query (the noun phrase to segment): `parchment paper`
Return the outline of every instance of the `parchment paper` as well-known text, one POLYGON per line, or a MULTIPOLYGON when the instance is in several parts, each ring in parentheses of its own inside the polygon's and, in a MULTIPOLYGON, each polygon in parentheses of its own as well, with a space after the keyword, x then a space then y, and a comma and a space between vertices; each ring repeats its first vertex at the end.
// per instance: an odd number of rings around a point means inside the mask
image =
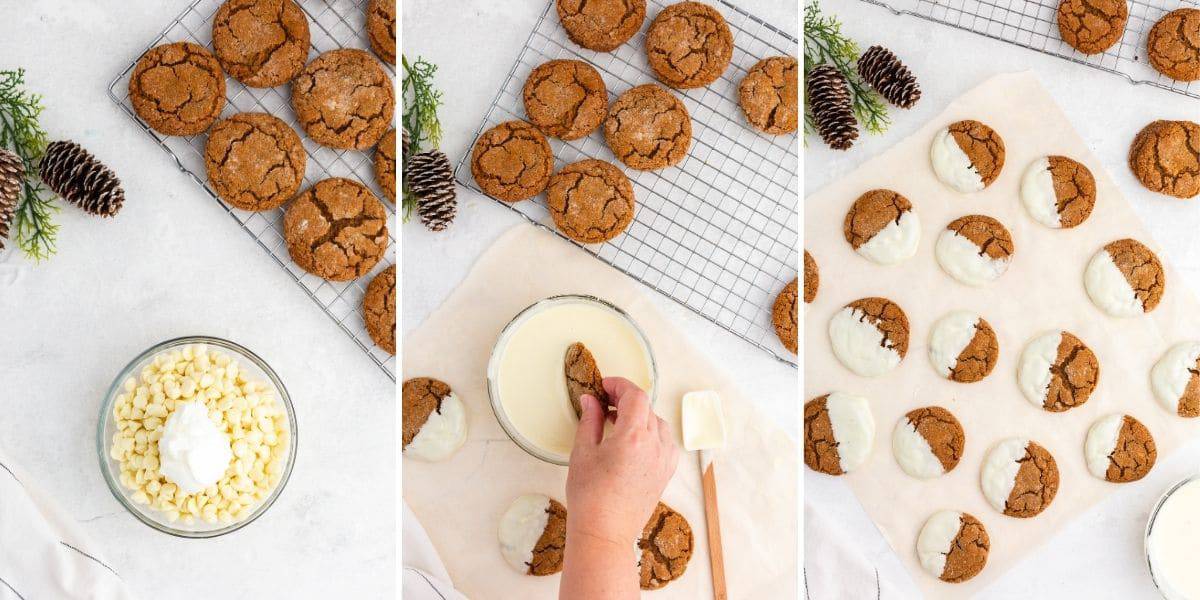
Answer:
POLYGON ((1168 264, 1163 302, 1151 314, 1129 319, 1110 318, 1090 303, 1082 283, 1084 269, 1091 256, 1107 242, 1130 236, 1164 256, 1125 199, 1032 73, 995 76, 963 96, 914 135, 805 201, 805 244, 821 268, 821 288, 816 301, 805 309, 805 400, 838 389, 869 397, 878 428, 869 462, 845 479, 928 598, 967 597, 1001 576, 1012 565, 1117 486, 1089 475, 1083 455, 1083 440, 1092 421, 1105 414, 1124 411, 1144 422, 1156 439, 1160 462, 1187 438, 1200 432, 1200 424, 1171 415, 1156 402, 1149 384, 1149 368, 1174 342, 1200 338, 1200 305, 1168 264), (1019 355, 1028 340, 1056 327, 1074 332, 1097 353, 1101 372, 1097 388, 1086 405, 1056 415, 1031 405, 1018 389, 1015 372, 1019 355), (858 377, 840 365, 831 352, 827 329, 829 320, 843 305, 862 296, 887 296, 905 309, 912 331, 907 356, 893 372, 874 379, 858 377), (979 488, 979 470, 985 453, 996 441, 1009 436, 1026 436, 1048 448, 1056 458, 1061 478, 1058 496, 1044 513, 1028 520, 1004 516, 989 506, 979 488), (841 232, 846 209, 862 192, 879 187, 894 189, 910 199, 922 222, 922 239, 916 256, 898 266, 880 267, 855 254, 841 232), (1090 219, 1075 229, 1051 231, 1029 218, 1019 199, 1019 179, 1031 161, 1048 154, 1063 154, 1085 163, 1096 177, 1098 200, 1090 219), (1016 253, 1008 272, 990 286, 973 289, 958 283, 941 271, 932 252, 936 237, 952 219, 968 214, 985 214, 999 219, 1012 233, 1016 253), (965 117, 990 124, 1004 139, 1008 155, 1002 173, 988 189, 973 195, 961 195, 941 185, 929 167, 929 146, 936 130, 965 117), (965 455, 955 470, 935 480, 919 481, 902 473, 891 453, 891 435, 898 420, 910 409, 934 403, 955 413, 966 431, 965 455), (984 572, 964 584, 946 584, 927 574, 916 561, 915 540, 926 518, 940 508, 970 512, 984 522, 992 544, 984 572), (928 359, 928 336, 932 322, 953 309, 975 310, 997 330, 1001 357, 991 375, 979 383, 960 384, 937 377, 928 359))
MULTIPOLYGON (((655 411, 678 431, 680 397, 688 390, 716 389, 723 398, 729 438, 726 449, 716 454, 716 468, 729 593, 731 598, 795 598, 797 574, 796 535, 797 446, 740 394, 732 379, 713 364, 655 311, 639 284, 541 229, 523 223, 504 234, 479 260, 464 281, 426 321, 404 339, 403 377, 434 376, 448 383, 461 396, 468 409, 469 433, 467 444, 446 462, 428 463, 406 458, 403 464, 403 495, 433 540, 457 588, 472 598, 556 598, 560 576, 536 577, 519 574, 502 560, 497 543, 497 520, 515 497, 524 493, 544 493, 565 503, 564 485, 567 469, 539 461, 525 453, 506 436, 491 411, 486 390, 486 366, 494 343, 504 325, 521 309, 548 295, 583 292, 607 299, 627 311, 646 333, 658 363, 660 389, 655 411)), ((661 590, 646 593, 647 598, 708 598, 712 593, 701 488, 696 453, 681 453, 679 466, 662 499, 690 521, 695 539, 695 551, 684 575, 661 590)))

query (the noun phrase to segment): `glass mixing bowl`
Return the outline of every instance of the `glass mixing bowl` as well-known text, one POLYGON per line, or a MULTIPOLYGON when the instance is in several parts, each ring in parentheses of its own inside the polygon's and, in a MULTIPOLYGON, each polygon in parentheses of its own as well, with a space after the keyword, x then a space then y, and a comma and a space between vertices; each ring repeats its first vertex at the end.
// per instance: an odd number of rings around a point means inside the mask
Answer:
POLYGON ((1200 472, 1185 478, 1170 486, 1162 495, 1155 504, 1150 514, 1145 530, 1143 544, 1144 557, 1154 585, 1162 596, 1169 600, 1175 600, 1178 596, 1173 594, 1166 582, 1160 580, 1162 575, 1156 572, 1151 556, 1150 547, 1150 541, 1159 513, 1168 499, 1176 492, 1185 485, 1200 479, 1200 472))

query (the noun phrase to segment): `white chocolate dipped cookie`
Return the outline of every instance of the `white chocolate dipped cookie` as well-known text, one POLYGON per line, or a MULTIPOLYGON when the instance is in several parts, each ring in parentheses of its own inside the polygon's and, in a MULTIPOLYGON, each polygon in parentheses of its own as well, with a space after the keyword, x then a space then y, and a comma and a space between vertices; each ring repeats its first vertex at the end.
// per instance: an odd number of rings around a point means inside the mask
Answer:
POLYGON ((1171 413, 1182 417, 1191 418, 1200 416, 1200 342, 1190 341, 1174 344, 1153 366, 1150 373, 1151 384, 1154 394, 1162 406, 1171 413))
POLYGON ((990 542, 986 529, 980 521, 971 514, 950 510, 943 510, 929 516, 917 539, 916 550, 919 562, 928 573, 945 582, 960 583, 971 579, 985 568, 990 547, 990 542))
POLYGON ((916 252, 920 238, 920 221, 908 199, 893 190, 877 189, 866 192, 855 201, 845 216, 843 232, 845 238, 858 254, 880 265, 893 265, 912 257, 916 252))
POLYGON ((912 410, 899 420, 893 433, 892 444, 893 453, 900 467, 910 476, 920 479, 932 479, 953 470, 963 455, 966 440, 964 431, 958 420, 946 409, 935 405, 912 410))
POLYGON ((1162 265, 1155 253, 1138 241, 1131 239, 1122 239, 1111 242, 1095 254, 1086 268, 1084 276, 1085 287, 1090 298, 1095 305, 1110 316, 1119 317, 1131 317, 1150 312, 1158 305, 1165 291, 1165 273, 1162 265))
POLYGON ((1036 516, 1048 507, 1056 495, 1059 485, 1059 474, 1054 457, 1043 446, 1025 438, 1014 437, 1002 440, 991 448, 986 456, 981 469, 981 488, 989 504, 998 511, 1011 517, 1024 518, 1036 516))
POLYGON ((500 519, 498 530, 498 539, 502 556, 512 567, 523 574, 539 576, 551 575, 562 570, 565 545, 567 510, 560 502, 541 494, 526 494, 516 498, 500 519))
POLYGON ((1090 473, 1098 478, 1115 483, 1122 483, 1140 480, 1151 470, 1156 461, 1157 454, 1155 442, 1148 429, 1138 420, 1127 414, 1116 413, 1102 417, 1094 422, 1086 435, 1084 447, 1085 460, 1090 473))
POLYGON ((1019 360, 1017 372, 1018 384, 1027 400, 1035 406, 1050 412, 1063 412, 1086 403, 1098 383, 1101 367, 1094 352, 1076 336, 1066 331, 1051 331, 1042 334, 1030 341, 1025 347, 1019 360))
POLYGON ((867 377, 878 376, 895 368, 905 356, 908 348, 909 323, 903 310, 895 303, 885 298, 870 297, 860 299, 848 304, 831 319, 829 326, 829 334, 834 354, 844 366, 859 375, 867 377))
POLYGON ((954 311, 944 316, 933 325, 929 340, 929 357, 934 370, 942 377, 958 382, 969 383, 981 380, 992 371, 999 356, 998 338, 988 322, 978 315, 969 311, 954 311))
POLYGON ((436 379, 421 377, 404 381, 402 388, 402 418, 403 424, 402 449, 404 455, 432 462, 446 459, 461 447, 465 441, 467 430, 465 406, 447 384, 436 379))
POLYGON ((962 193, 978 192, 990 185, 999 176, 1005 161, 1005 148, 1002 138, 989 126, 974 120, 964 120, 953 123, 935 135, 930 151, 931 166, 938 179, 952 189, 962 193))
POLYGON ((935 255, 940 266, 944 271, 959 282, 972 286, 982 286, 996 280, 1007 271, 1015 249, 1011 234, 998 220, 984 215, 968 215, 952 221, 940 235, 935 246, 935 255))
POLYGON ((840 475, 851 472, 865 462, 872 448, 875 432, 875 424, 867 398, 841 392, 834 392, 811 400, 804 405, 804 457, 806 465, 813 470, 831 475, 840 475))
POLYGON ((1020 192, 1023 205, 1032 219, 1049 228, 1072 228, 1082 223, 1090 216, 1096 201, 1096 187, 1093 175, 1086 166, 1068 157, 1051 155, 1039 158, 1030 164, 1022 178, 1020 192))

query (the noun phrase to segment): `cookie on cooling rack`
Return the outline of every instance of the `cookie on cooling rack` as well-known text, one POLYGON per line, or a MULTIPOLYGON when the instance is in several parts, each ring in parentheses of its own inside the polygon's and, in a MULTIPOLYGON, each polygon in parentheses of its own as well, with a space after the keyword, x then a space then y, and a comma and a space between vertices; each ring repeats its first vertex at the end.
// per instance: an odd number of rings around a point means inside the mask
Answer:
POLYGON ((685 158, 692 142, 692 124, 687 108, 674 94, 655 84, 645 84, 626 90, 610 107, 605 124, 605 138, 611 150, 623 163, 632 168, 642 170, 657 170, 677 164, 685 158))
POLYGON ((1151 65, 1162 74, 1179 81, 1192 81, 1200 79, 1200 9, 1192 8, 1179 8, 1163 16, 1152 28, 1148 36, 1147 51, 1151 65))
POLYGON ((1061 37, 1068 44, 1082 53, 1090 55, 1100 53, 1108 49, 1118 42, 1122 37, 1129 14, 1127 0, 1061 0, 1057 12, 1057 23, 1061 37))
POLYGON ((591 65, 579 60, 555 59, 542 64, 532 70, 523 87, 523 97, 525 112, 531 123, 544 133, 565 140, 575 140, 590 134, 603 122, 607 112, 607 91, 603 80, 598 72, 591 65))
POLYGON ((396 349, 395 333, 396 307, 395 299, 396 289, 396 267, 392 265, 375 276, 368 285, 364 298, 362 307, 365 325, 369 335, 378 346, 390 354, 395 355, 396 349))
MULTIPOLYGON (((775 299, 772 311, 772 322, 778 338, 787 349, 794 354, 798 352, 798 280, 793 278, 783 289, 775 299)), ((806 250, 805 277, 805 301, 810 303, 809 294, 809 275, 808 264, 811 259, 806 250)), ((815 281, 813 281, 813 296, 815 296, 815 281)), ((815 262, 814 267, 814 278, 815 276, 815 262)))
POLYGON ((376 146, 373 163, 376 180, 378 184, 390 201, 395 205, 396 191, 396 129, 390 129, 376 146))
POLYGON ((212 28, 212 41, 216 56, 226 71, 234 78, 250 87, 263 88, 282 85, 294 79, 304 67, 310 43, 310 33, 306 15, 293 0, 228 0, 218 10, 214 17, 212 28))
POLYGON ((396 64, 396 5, 395 0, 371 0, 367 7, 367 32, 372 49, 383 60, 392 65, 396 64))
POLYGON ((515 120, 499 124, 483 133, 476 142, 472 151, 471 162, 472 173, 476 182, 485 193, 506 202, 515 202, 535 196, 546 188, 552 174, 554 159, 551 149, 544 135, 536 128, 524 121, 515 120))
POLYGON ((323 145, 340 149, 366 149, 376 144, 392 124, 395 99, 392 82, 378 61, 365 51, 351 48, 344 48, 325 52, 309 63, 292 84, 291 102, 301 125, 310 138, 323 145))
POLYGON ((659 79, 671 87, 685 89, 707 86, 719 78, 730 63, 734 43, 731 31, 721 13, 710 5, 698 2, 686 1, 670 5, 661 11, 652 22, 646 34, 645 45, 649 63, 659 79))
POLYGON ((594 159, 586 159, 568 165, 551 177, 547 191, 547 207, 558 229, 572 239, 586 244, 600 243, 613 239, 626 229, 633 219, 635 208, 634 192, 630 181, 617 167, 605 161, 594 159))
POLYGON ((167 135, 193 135, 205 131, 219 116, 225 105, 226 82, 218 60, 204 47, 188 42, 177 42, 154 47, 146 52, 138 61, 129 82, 128 93, 135 112, 154 130, 167 135))
POLYGON ((748 122, 756 128, 768 134, 784 134, 796 131, 798 126, 798 63, 796 57, 776 56, 762 59, 752 67, 739 85, 739 102, 748 122))
POLYGON ((387 214, 382 204, 369 189, 358 182, 342 178, 329 178, 318 182, 289 203, 284 218, 284 235, 291 258, 305 271, 332 281, 347 281, 366 274, 379 262, 388 246, 387 214))
POLYGON ((296 194, 304 179, 307 155, 298 134, 282 120, 264 113, 238 113, 215 124, 209 133, 204 155, 208 180, 221 199, 238 208, 251 211, 263 211, 277 208, 296 194))
POLYGON ((594 51, 609 52, 623 44, 639 31, 646 15, 645 0, 557 0, 556 7, 560 20, 570 39, 578 45, 594 51))

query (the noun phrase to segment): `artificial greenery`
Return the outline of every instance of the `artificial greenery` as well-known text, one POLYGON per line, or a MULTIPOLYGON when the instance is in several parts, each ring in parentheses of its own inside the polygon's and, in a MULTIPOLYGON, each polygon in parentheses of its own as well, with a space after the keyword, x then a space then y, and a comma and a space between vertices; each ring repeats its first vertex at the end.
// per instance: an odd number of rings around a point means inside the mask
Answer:
POLYGON ((42 110, 41 97, 24 89, 24 69, 0 71, 0 147, 11 149, 21 158, 27 175, 23 182, 21 198, 17 206, 12 238, 27 256, 38 261, 48 258, 55 252, 58 228, 53 219, 58 209, 37 178, 31 175, 38 172, 37 166, 47 144, 47 135, 37 122, 42 110))
MULTIPOLYGON (((431 148, 437 148, 441 140, 442 130, 437 113, 438 107, 443 104, 441 91, 434 87, 433 80, 438 67, 419 56, 412 64, 402 55, 403 76, 402 85, 402 95, 404 106, 402 123, 409 135, 409 147, 402 150, 402 156, 412 156, 421 151, 422 142, 426 142, 431 148)), ((405 188, 403 195, 404 221, 408 220, 417 203, 417 197, 405 188)))
MULTIPOLYGON (((819 3, 814 0, 806 6, 804 28, 804 70, 806 77, 810 70, 823 64, 831 64, 845 76, 850 89, 854 114, 869 133, 883 133, 890 123, 886 105, 881 97, 860 79, 855 65, 859 57, 858 44, 840 31, 841 24, 836 17, 822 15, 819 3)), ((805 126, 806 134, 816 132, 806 97, 805 126)))

